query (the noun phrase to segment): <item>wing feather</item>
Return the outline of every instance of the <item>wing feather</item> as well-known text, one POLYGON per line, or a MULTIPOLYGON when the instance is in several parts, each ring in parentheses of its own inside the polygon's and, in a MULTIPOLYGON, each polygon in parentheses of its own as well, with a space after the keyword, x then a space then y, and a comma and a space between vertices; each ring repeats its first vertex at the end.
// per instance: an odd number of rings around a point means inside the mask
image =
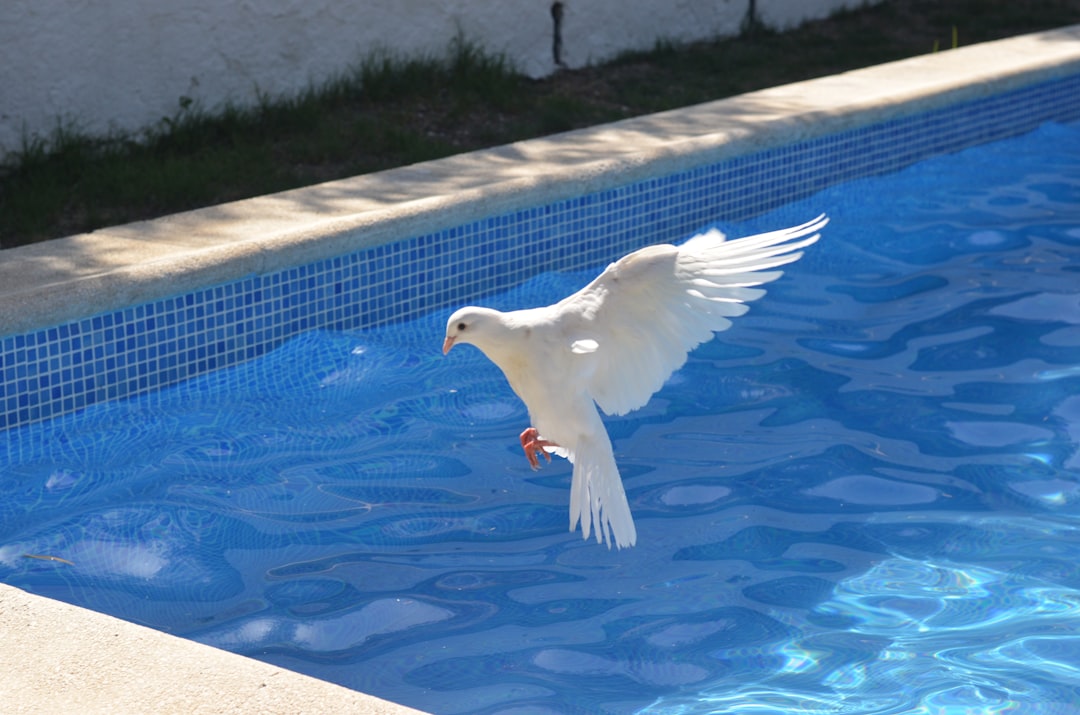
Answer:
POLYGON ((748 311, 746 303, 760 298, 766 291, 752 287, 776 280, 783 272, 774 269, 800 259, 804 248, 816 242, 828 219, 824 215, 799 226, 729 241, 716 229, 694 237, 679 247, 671 245, 650 246, 630 254, 612 264, 588 286, 553 306, 574 342, 596 347, 581 356, 594 362, 587 387, 594 400, 608 414, 623 414, 642 406, 685 361, 690 350, 731 325, 730 319, 748 311))

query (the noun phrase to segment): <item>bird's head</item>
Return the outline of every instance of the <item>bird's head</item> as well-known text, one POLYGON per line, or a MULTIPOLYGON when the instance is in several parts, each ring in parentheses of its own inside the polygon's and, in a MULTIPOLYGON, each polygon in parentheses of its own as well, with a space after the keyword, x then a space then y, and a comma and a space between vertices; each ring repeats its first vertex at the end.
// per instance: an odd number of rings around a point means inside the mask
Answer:
POLYGON ((448 320, 443 348, 444 355, 456 344, 471 344, 482 349, 487 346, 492 345, 501 331, 505 328, 502 318, 502 313, 493 309, 477 307, 465 307, 455 312, 448 320))

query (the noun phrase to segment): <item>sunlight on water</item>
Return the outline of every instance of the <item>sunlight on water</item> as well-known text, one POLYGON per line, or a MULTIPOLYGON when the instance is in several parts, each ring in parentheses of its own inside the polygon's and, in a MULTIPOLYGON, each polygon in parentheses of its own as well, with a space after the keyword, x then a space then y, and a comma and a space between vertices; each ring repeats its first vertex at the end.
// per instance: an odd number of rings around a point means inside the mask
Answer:
MULTIPOLYGON (((309 333, 256 360, 150 395, 6 433, 0 448, 0 576, 5 583, 116 615, 433 712, 517 715, 549 713, 1067 715, 1080 713, 1080 240, 1080 126, 1048 125, 1031 135, 928 161, 894 175, 855 181, 725 230, 737 236, 797 224, 825 210, 833 219, 821 240, 732 329, 700 348, 645 408, 607 422, 640 536, 636 548, 612 552, 567 531, 570 467, 561 460, 532 473, 516 440, 528 417, 495 368, 472 349, 440 355, 445 314, 361 334, 309 333)), ((543 276, 484 302, 506 309, 554 301, 592 278, 585 273, 543 276)))
POLYGON ((677 698, 661 699, 644 711, 662 713, 706 712, 745 713, 781 712, 818 713, 952 713, 1065 712, 1069 702, 1032 702, 1040 697, 1030 684, 1044 680, 1063 693, 1076 692, 1080 685, 1080 591, 1050 586, 1032 580, 1027 586, 1010 574, 992 569, 891 557, 860 575, 838 582, 831 598, 817 606, 809 619, 847 624, 843 631, 803 633, 801 638, 777 646, 777 653, 784 657, 783 665, 764 681, 681 702, 677 698), (826 644, 840 634, 873 647, 872 656, 864 660, 841 662, 826 644), (922 703, 913 705, 910 692, 914 687, 928 694, 922 703))

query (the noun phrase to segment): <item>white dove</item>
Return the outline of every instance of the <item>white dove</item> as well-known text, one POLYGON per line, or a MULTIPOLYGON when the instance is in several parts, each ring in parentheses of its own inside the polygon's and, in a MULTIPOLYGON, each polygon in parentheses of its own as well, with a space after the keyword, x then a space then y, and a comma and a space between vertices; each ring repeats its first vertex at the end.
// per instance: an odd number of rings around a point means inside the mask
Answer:
POLYGON ((464 307, 449 317, 443 349, 445 355, 456 343, 476 346, 501 369, 513 390, 526 405, 532 425, 521 434, 521 443, 531 467, 538 468, 540 454, 550 461, 549 452, 567 457, 573 464, 570 503, 570 531, 580 521, 585 540, 595 524, 597 541, 622 548, 636 544, 636 530, 608 436, 596 405, 609 415, 621 415, 645 405, 668 377, 685 363, 689 351, 731 325, 729 318, 746 313, 746 303, 760 298, 766 291, 750 287, 777 280, 783 271, 770 270, 800 259, 802 249, 819 240, 818 231, 829 222, 824 214, 804 225, 729 241, 715 228, 692 238, 680 246, 666 244, 646 247, 622 257, 581 290, 550 306, 506 312, 480 307, 464 307))

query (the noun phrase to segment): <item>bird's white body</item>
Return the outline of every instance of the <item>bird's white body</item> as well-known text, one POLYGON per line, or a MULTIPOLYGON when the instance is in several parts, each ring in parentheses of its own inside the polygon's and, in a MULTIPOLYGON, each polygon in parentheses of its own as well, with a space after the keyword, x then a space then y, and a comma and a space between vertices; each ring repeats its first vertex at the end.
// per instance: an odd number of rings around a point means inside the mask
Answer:
POLYGON ((475 345, 502 370, 514 392, 522 399, 542 440, 535 443, 574 462, 570 502, 570 530, 580 521, 585 539, 595 526, 597 541, 624 547, 636 543, 636 531, 608 436, 597 408, 618 416, 642 406, 685 361, 689 351, 731 325, 729 318, 746 313, 746 303, 762 296, 765 290, 753 287, 777 279, 783 273, 773 269, 800 259, 801 249, 815 242, 828 219, 823 216, 800 226, 731 241, 715 230, 696 236, 680 246, 664 245, 645 247, 615 262, 585 288, 550 306, 504 313, 486 308, 466 307, 454 313, 448 320, 444 352, 459 342, 475 345))

